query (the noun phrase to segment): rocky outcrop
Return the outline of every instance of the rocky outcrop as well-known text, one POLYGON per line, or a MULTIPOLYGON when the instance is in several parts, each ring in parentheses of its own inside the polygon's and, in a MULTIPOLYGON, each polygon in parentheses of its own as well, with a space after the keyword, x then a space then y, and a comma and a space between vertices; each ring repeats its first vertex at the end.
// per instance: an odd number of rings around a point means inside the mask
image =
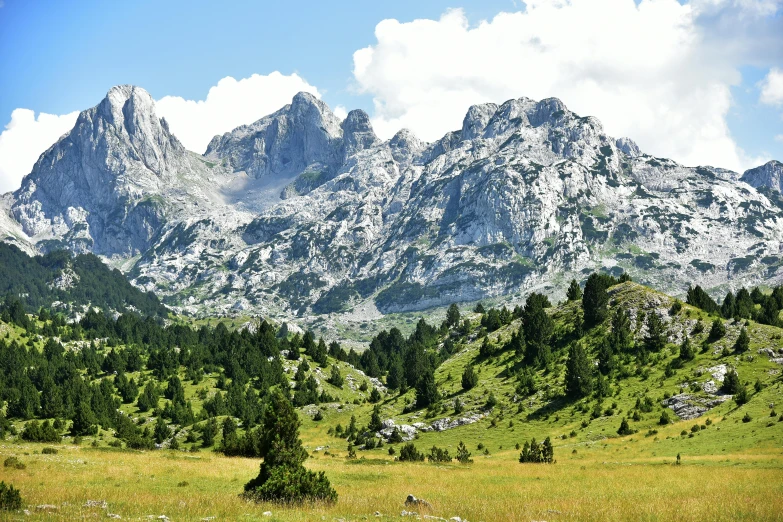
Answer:
POLYGON ((766 188, 772 191, 780 193, 783 192, 783 163, 773 160, 761 166, 748 170, 742 175, 741 180, 756 188, 766 188))

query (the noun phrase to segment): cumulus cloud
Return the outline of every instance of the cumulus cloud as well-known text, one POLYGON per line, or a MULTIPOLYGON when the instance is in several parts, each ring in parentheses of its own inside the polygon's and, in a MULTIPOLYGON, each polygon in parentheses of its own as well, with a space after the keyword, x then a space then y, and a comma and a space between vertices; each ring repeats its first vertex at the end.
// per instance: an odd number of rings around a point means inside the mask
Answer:
POLYGON ((33 110, 20 108, 14 110, 11 115, 11 119, 0 136, 0 193, 17 189, 20 185, 22 177, 29 173, 40 155, 73 127, 78 116, 78 112, 61 115, 39 113, 37 119, 33 110))
POLYGON ((237 80, 232 77, 225 77, 209 90, 205 99, 196 101, 174 96, 167 96, 157 101, 157 114, 167 120, 171 130, 187 149, 200 153, 204 152, 209 142, 215 135, 227 132, 243 124, 249 124, 279 109, 290 102, 295 94, 302 91, 308 92, 319 98, 321 95, 316 87, 311 85, 297 74, 284 75, 276 71, 268 75, 255 74, 247 78, 237 80))
POLYGON ((776 68, 772 68, 768 74, 760 84, 761 90, 760 97, 760 101, 765 104, 772 105, 783 105, 783 70, 776 68))
MULTIPOLYGON (((725 119, 732 105, 731 87, 742 82, 736 65, 708 40, 702 19, 709 16, 714 24, 724 10, 742 14, 747 24, 770 11, 778 2, 742 0, 699 0, 690 5, 671 0, 569 0, 528 0, 524 12, 502 13, 471 28, 462 9, 448 11, 438 20, 417 20, 407 23, 384 19, 375 28, 376 44, 354 52, 354 76, 358 92, 374 95, 373 126, 380 135, 388 137, 405 126, 428 141, 461 127, 461 120, 471 103, 498 102, 523 96, 538 99, 557 96, 575 113, 599 117, 610 135, 633 137, 647 153, 673 158, 687 165, 707 164, 740 170, 751 162, 733 140, 725 119)), ((740 51, 729 53, 734 59, 740 51)))
POLYGON ((333 112, 335 116, 341 120, 344 120, 347 116, 348 111, 345 106, 340 105, 338 105, 334 107, 333 112))

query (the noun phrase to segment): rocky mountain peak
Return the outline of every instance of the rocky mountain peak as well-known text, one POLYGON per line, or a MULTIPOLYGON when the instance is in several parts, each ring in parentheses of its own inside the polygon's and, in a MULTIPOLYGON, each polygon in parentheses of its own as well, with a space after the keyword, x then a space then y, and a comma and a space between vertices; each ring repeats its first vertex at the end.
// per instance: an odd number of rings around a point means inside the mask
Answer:
POLYGON ((467 112, 463 121, 461 137, 462 140, 471 140, 481 135, 489 122, 498 110, 498 106, 493 103, 486 103, 471 106, 467 112))
POLYGON ((345 158, 357 152, 377 145, 379 141, 373 130, 368 114, 362 110, 352 110, 341 124, 343 135, 345 154, 345 158))
POLYGON ((332 174, 343 160, 341 151, 343 130, 340 121, 332 112, 326 104, 309 93, 301 92, 294 96, 291 104, 249 125, 244 125, 220 136, 214 136, 204 155, 211 159, 225 161, 236 172, 243 171, 255 178, 271 177, 285 179, 306 171, 332 174))
POLYGON ((778 192, 783 192, 783 163, 773 160, 763 165, 746 171, 739 180, 741 180, 756 188, 766 188, 778 192))

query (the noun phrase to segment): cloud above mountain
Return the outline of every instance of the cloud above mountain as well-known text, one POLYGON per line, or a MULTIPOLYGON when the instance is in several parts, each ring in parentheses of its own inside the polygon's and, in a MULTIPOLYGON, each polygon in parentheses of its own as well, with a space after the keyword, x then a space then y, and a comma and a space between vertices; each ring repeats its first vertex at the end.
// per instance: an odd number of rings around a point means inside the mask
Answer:
POLYGON ((578 114, 598 116, 610 134, 633 137, 646 151, 691 165, 708 164, 740 170, 759 160, 747 158, 732 137, 726 120, 732 105, 731 88, 742 82, 738 67, 754 48, 747 38, 748 28, 760 25, 778 8, 778 1, 699 0, 687 5, 671 0, 559 0, 528 0, 524 11, 500 14, 471 28, 463 10, 448 10, 439 20, 417 20, 406 23, 386 19, 376 26, 376 43, 354 53, 354 73, 357 91, 374 96, 373 126, 380 136, 387 138, 403 126, 431 141, 461 126, 462 117, 471 103, 500 102, 523 95, 535 99, 557 96, 578 114), (727 25, 728 18, 734 21, 727 31, 736 37, 723 45, 714 33, 727 25))
POLYGON ((268 75, 255 74, 247 78, 237 80, 232 77, 225 77, 209 90, 204 100, 189 100, 176 96, 166 96, 156 102, 158 116, 166 118, 171 130, 187 149, 200 153, 204 152, 210 140, 216 135, 230 131, 241 125, 251 123, 279 109, 290 102, 295 94, 302 91, 308 92, 319 98, 321 97, 318 89, 296 74, 284 75, 276 71, 268 75))
POLYGON ((41 153, 47 149, 74 126, 79 113, 75 112, 63 115, 56 115, 41 113, 36 117, 34 110, 21 108, 13 111, 10 120, 6 125, 4 130, 0 135, 0 193, 17 189, 23 176, 29 173, 41 153))

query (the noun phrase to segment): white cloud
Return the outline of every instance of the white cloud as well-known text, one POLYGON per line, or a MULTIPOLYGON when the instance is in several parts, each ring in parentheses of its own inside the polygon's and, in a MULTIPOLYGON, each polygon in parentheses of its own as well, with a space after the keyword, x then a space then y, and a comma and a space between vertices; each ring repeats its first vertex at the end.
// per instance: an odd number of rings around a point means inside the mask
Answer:
POLYGON ((243 124, 249 124, 289 104, 296 93, 306 91, 319 98, 321 96, 317 88, 311 85, 297 74, 285 75, 275 71, 268 75, 255 74, 248 78, 237 80, 232 77, 225 77, 209 90, 205 100, 194 101, 175 96, 166 96, 156 103, 158 117, 165 117, 171 130, 187 149, 200 153, 204 152, 209 142, 215 135, 225 133, 243 124))
POLYGON ((0 136, 0 193, 17 189, 20 185, 22 178, 31 171, 40 154, 57 141, 61 136, 72 128, 78 116, 78 112, 61 115, 39 113, 37 119, 33 110, 20 108, 14 110, 11 115, 11 119, 0 136))
POLYGON ((528 0, 524 12, 502 13, 471 28, 462 10, 449 10, 438 20, 417 20, 407 23, 384 19, 375 28, 377 43, 354 53, 354 75, 358 90, 374 96, 373 126, 385 138, 405 126, 426 140, 435 140, 448 131, 458 129, 469 105, 484 102, 499 102, 523 96, 538 99, 554 96, 561 98, 573 112, 599 117, 610 135, 633 137, 645 151, 690 165, 707 164, 741 170, 751 162, 733 140, 725 119, 732 104, 731 87, 742 80, 736 66, 707 40, 698 18, 728 8, 750 19, 768 11, 767 3, 744 0, 698 0, 695 5, 681 4, 675 0, 642 0, 638 5, 632 0, 528 0))
POLYGON ((778 142, 783 143, 783 134, 779 134, 774 137, 774 140, 778 142))
POLYGON ((348 111, 345 106, 340 105, 338 105, 334 107, 333 112, 335 116, 341 120, 343 120, 347 117, 348 111))
POLYGON ((761 89, 760 100, 762 103, 772 105, 783 105, 783 70, 776 68, 772 68, 768 74, 760 84, 761 89))

